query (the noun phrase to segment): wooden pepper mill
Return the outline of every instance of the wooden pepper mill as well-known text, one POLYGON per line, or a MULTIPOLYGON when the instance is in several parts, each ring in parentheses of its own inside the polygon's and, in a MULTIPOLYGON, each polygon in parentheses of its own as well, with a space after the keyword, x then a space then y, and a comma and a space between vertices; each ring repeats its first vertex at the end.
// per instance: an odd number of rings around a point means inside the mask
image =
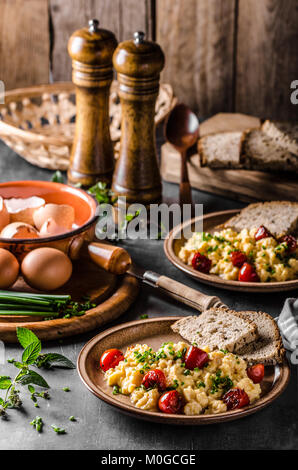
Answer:
POLYGON ((111 182, 114 165, 114 156, 109 127, 109 93, 113 75, 112 56, 117 45, 117 41, 113 33, 107 30, 99 28, 99 20, 89 20, 89 27, 75 31, 69 39, 68 52, 72 59, 72 79, 76 87, 76 122, 75 135, 70 160, 70 164, 68 172, 68 180, 71 185, 79 183, 84 187, 88 187, 99 181, 111 182))
POLYGON ((137 202, 147 205, 161 200, 161 180, 158 166, 155 141, 155 104, 159 89, 159 77, 164 64, 164 55, 158 44, 145 40, 144 32, 135 32, 134 39, 120 43, 114 53, 113 63, 116 70, 119 83, 119 93, 121 104, 121 131, 120 152, 113 177, 112 190, 120 196, 126 196, 126 202, 129 204, 137 202))

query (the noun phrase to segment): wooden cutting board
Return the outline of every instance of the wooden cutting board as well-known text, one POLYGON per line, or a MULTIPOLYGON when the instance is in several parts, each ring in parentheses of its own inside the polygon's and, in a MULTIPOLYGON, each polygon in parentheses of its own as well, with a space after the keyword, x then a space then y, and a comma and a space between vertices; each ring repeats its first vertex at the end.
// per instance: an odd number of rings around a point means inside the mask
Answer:
MULTIPOLYGON (((189 175, 191 186, 200 190, 221 195, 245 202, 250 202, 270 200, 285 200, 298 201, 298 180, 297 175, 287 176, 256 171, 211 169, 206 167, 201 168, 198 155, 195 148, 194 153, 190 156, 188 166, 189 175)), ((200 127, 200 135, 204 136, 212 133, 228 131, 241 131, 251 128, 260 126, 260 119, 242 114, 220 113, 205 121, 200 127)), ((168 182, 179 183, 180 179, 180 154, 169 144, 163 144, 161 151, 161 175, 163 179, 168 182)))
MULTIPOLYGON (((95 265, 89 258, 86 247, 85 247, 79 260, 74 261, 72 278, 62 288, 50 293, 63 294, 70 294, 74 301, 82 300, 82 296, 88 295, 92 303, 96 303, 96 307, 89 310, 82 317, 74 317, 67 319, 62 318, 51 320, 44 320, 40 318, 25 316, 14 317, 4 316, 0 316, 0 340, 7 342, 17 342, 16 333, 16 326, 26 327, 35 332, 40 340, 55 340, 80 334, 96 329, 116 319, 120 316, 129 308, 136 298, 138 293, 138 282, 134 277, 127 275, 121 276, 117 276, 107 272, 95 265)), ((21 276, 11 290, 26 292, 37 292, 30 288, 25 282, 21 276)))

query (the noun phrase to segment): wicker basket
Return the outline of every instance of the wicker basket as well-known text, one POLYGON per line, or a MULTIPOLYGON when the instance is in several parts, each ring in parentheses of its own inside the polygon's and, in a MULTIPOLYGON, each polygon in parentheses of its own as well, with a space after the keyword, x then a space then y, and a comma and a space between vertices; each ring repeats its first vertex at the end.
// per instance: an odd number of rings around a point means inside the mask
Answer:
MULTIPOLYGON (((66 170, 68 167, 70 152, 74 134, 76 109, 75 102, 75 92, 73 83, 56 83, 54 84, 42 85, 9 91, 5 95, 5 104, 0 106, 0 138, 17 153, 32 164, 44 168, 55 170, 66 170)), ((111 86, 110 101, 110 129, 116 157, 119 150, 121 113, 120 101, 117 92, 118 82, 114 81, 111 86)), ((156 114, 155 119, 156 125, 162 121, 176 103, 171 86, 162 83, 156 105, 156 114)))

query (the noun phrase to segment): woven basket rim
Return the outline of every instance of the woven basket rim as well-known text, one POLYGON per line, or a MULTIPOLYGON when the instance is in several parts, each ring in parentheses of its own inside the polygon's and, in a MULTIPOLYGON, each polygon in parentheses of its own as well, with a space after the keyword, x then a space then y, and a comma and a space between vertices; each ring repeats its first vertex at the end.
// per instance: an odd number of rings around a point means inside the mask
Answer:
MULTIPOLYGON (((8 104, 19 99, 27 97, 41 96, 42 94, 49 93, 55 94, 56 93, 75 91, 75 85, 71 82, 57 82, 50 84, 42 84, 10 90, 5 92, 5 102, 2 106, 0 103, 0 113, 1 111, 1 106, 7 107, 8 104)), ((37 133, 29 130, 23 130, 12 124, 9 124, 4 121, 0 120, 0 136, 8 136, 15 135, 30 143, 38 143, 48 145, 60 146, 62 145, 71 146, 74 139, 61 136, 55 137, 37 133)), ((166 83, 160 85, 172 90, 172 101, 169 109, 170 110, 176 102, 171 85, 166 83)), ((118 83, 117 80, 113 80, 114 87, 118 83)))

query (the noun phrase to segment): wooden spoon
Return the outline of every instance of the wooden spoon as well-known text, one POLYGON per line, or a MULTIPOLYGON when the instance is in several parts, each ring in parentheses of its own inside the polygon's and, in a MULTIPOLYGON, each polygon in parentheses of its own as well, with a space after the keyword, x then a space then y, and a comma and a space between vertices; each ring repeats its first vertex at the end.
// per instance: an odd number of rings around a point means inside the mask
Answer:
POLYGON ((173 147, 181 153, 181 170, 180 193, 180 205, 187 204, 192 204, 191 189, 189 181, 187 166, 187 149, 193 146, 197 141, 199 134, 199 122, 197 117, 188 106, 182 103, 176 105, 170 113, 166 121, 164 131, 165 129, 165 138, 173 147))

